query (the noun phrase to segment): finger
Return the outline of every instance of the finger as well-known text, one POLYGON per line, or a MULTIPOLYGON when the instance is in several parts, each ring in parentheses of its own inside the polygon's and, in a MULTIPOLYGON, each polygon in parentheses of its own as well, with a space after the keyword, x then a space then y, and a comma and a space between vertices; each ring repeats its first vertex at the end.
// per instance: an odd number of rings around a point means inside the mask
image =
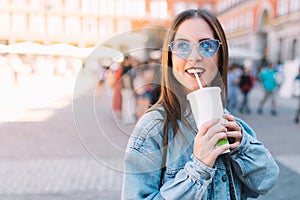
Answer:
POLYGON ((235 121, 234 117, 233 116, 228 114, 224 114, 223 117, 224 118, 228 120, 229 121, 235 121))
POLYGON ((197 135, 203 136, 207 133, 208 129, 219 122, 220 122, 220 119, 211 119, 213 120, 209 120, 205 122, 201 125, 200 130, 199 130, 197 135))
POLYGON ((230 144, 233 144, 237 142, 238 143, 240 143, 242 138, 242 134, 240 132, 236 131, 228 131, 227 133, 227 137, 230 142, 230 144))
MULTIPOLYGON (((221 132, 217 134, 216 134, 211 140, 207 141, 205 146, 207 154, 205 156, 212 157, 215 159, 222 153, 230 147, 229 144, 224 144, 227 146, 221 145, 223 146, 216 146, 216 144, 219 140, 224 139, 226 138, 226 134, 225 132, 221 132)), ((203 159, 203 154, 202 157, 203 159)))
POLYGON ((237 126, 235 124, 237 123, 230 121, 226 122, 225 121, 224 125, 227 129, 232 130, 236 130, 237 126))
POLYGON ((218 155, 220 155, 226 151, 230 149, 230 145, 228 144, 229 143, 225 144, 221 146, 215 146, 215 153, 218 155))
POLYGON ((224 125, 226 128, 230 130, 241 131, 241 127, 234 121, 227 121, 229 122, 225 122, 224 125))
POLYGON ((211 141, 210 141, 214 147, 214 152, 217 156, 221 154, 225 151, 229 149, 230 147, 229 143, 224 144, 220 146, 217 146, 217 142, 220 140, 225 139, 227 139, 226 134, 225 132, 223 132, 216 134, 212 139, 211 141))
POLYGON ((211 138, 212 139, 207 142, 212 146, 216 146, 216 145, 218 141, 223 139, 227 139, 227 137, 226 132, 219 132, 217 133, 211 138))
POLYGON ((214 124, 214 125, 210 127, 205 135, 205 136, 207 139, 208 140, 209 140, 217 134, 221 132, 222 132, 226 133, 227 129, 226 127, 220 124, 214 124))
POLYGON ((226 135, 227 133, 227 137, 237 138, 238 139, 242 137, 242 135, 240 131, 227 131, 226 135))
POLYGON ((233 143, 229 145, 230 147, 230 149, 234 149, 238 147, 240 144, 240 142, 236 142, 234 143, 233 143))

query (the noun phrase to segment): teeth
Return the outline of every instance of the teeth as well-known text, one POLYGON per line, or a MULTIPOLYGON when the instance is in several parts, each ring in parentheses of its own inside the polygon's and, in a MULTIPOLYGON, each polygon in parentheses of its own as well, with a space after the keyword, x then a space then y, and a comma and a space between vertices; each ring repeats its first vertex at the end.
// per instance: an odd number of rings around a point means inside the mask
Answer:
POLYGON ((205 70, 201 69, 197 68, 198 69, 195 68, 191 68, 193 69, 188 69, 187 72, 190 73, 201 73, 205 70))

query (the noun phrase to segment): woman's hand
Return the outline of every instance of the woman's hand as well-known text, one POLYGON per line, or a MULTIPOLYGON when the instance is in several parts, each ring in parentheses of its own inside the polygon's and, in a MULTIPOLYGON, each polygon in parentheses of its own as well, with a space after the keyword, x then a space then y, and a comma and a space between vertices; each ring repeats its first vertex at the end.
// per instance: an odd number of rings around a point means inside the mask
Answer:
POLYGON ((223 118, 227 120, 228 121, 222 124, 227 128, 227 137, 229 141, 230 145, 230 149, 233 149, 239 146, 241 142, 242 138, 242 130, 238 123, 234 120, 233 116, 226 114, 224 114, 223 118))
POLYGON ((214 167, 213 166, 217 157, 225 151, 229 149, 229 144, 225 144, 221 146, 216 146, 217 142, 222 139, 226 139, 226 127, 221 123, 219 119, 214 119, 206 122, 202 125, 196 136, 194 140, 194 156, 205 164, 210 167, 214 167))

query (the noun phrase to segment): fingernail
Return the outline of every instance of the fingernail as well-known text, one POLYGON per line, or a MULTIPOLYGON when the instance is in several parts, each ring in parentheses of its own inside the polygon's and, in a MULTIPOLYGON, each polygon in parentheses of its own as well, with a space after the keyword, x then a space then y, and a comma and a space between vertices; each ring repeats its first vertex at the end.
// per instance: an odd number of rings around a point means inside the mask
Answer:
POLYGON ((224 125, 229 121, 227 119, 223 118, 222 119, 222 124, 224 125))

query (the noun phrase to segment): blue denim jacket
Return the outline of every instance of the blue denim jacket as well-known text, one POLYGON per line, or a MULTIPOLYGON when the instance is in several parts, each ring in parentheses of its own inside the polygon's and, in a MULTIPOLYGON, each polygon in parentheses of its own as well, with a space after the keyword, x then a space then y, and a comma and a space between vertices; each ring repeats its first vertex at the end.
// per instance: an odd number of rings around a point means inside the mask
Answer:
POLYGON ((230 200, 230 187, 233 188, 234 193, 236 199, 247 199, 247 197, 256 197, 261 194, 264 194, 273 187, 277 178, 279 172, 279 168, 271 155, 261 142, 256 139, 253 130, 244 122, 241 119, 235 118, 242 128, 243 137, 240 146, 233 150, 229 154, 219 156, 213 168, 207 166, 193 156, 193 139, 197 133, 195 121, 190 111, 183 114, 191 124, 191 126, 184 125, 181 121, 178 121, 181 133, 177 133, 175 137, 171 127, 169 130, 169 136, 167 149, 166 166, 161 184, 162 151, 163 141, 162 137, 163 129, 163 117, 160 111, 154 110, 145 114, 138 122, 128 142, 124 163, 124 175, 122 193, 122 199, 169 199, 167 200, 184 199, 190 200, 199 199, 230 200))

